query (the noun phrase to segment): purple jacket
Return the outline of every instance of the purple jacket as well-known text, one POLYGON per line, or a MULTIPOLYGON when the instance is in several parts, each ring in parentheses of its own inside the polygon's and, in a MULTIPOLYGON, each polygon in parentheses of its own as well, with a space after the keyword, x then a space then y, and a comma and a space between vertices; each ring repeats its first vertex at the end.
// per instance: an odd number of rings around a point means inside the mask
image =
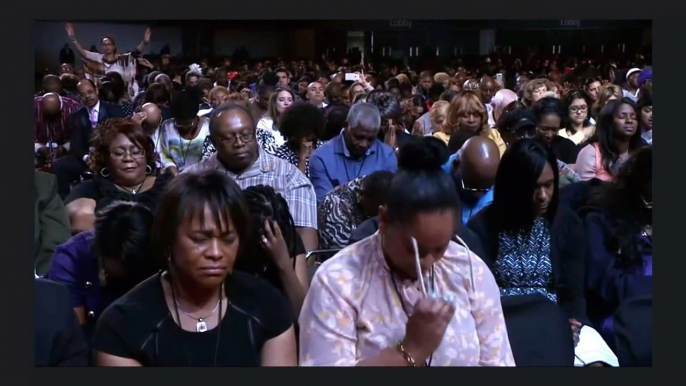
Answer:
POLYGON ((51 266, 45 277, 51 280, 65 285, 69 289, 71 305, 73 308, 84 307, 89 323, 94 323, 107 306, 116 299, 111 299, 102 292, 99 282, 98 270, 99 270, 98 258, 91 253, 91 247, 94 237, 93 232, 82 232, 72 237, 66 242, 58 246, 53 255, 51 266))

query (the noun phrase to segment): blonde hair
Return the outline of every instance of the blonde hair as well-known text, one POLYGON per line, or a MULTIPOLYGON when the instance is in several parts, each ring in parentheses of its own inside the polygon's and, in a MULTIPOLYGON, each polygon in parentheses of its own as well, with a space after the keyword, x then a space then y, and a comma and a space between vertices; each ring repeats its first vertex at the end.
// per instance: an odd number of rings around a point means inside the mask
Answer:
POLYGON ((446 114, 446 118, 444 124, 452 131, 459 129, 459 118, 470 112, 473 112, 479 115, 481 119, 481 127, 477 130, 477 134, 487 133, 489 128, 488 121, 487 111, 480 98, 474 91, 465 91, 460 94, 456 95, 450 103, 446 114))
POLYGON ((447 134, 451 134, 451 128, 444 124, 446 119, 448 110, 450 103, 446 101, 442 100, 435 102, 432 106, 429 116, 432 126, 437 127, 441 131, 447 134))
POLYGON ((402 74, 398 74, 395 78, 402 84, 403 83, 410 83, 410 80, 408 76, 404 74, 400 73, 402 74))
POLYGON ((450 77, 447 73, 443 72, 440 72, 435 74, 433 78, 435 83, 440 84, 447 88, 449 85, 450 77))
POLYGON ((613 96, 617 99, 622 99, 623 93, 621 87, 617 85, 610 83, 601 86, 598 92, 598 96, 597 101, 593 103, 592 108, 592 112, 594 116, 598 116, 600 111, 610 100, 613 96))
POLYGON ((523 98, 527 105, 531 105, 533 103, 532 99, 534 91, 539 88, 542 86, 546 86, 546 91, 552 91, 552 84, 549 80, 545 78, 539 79, 534 79, 527 82, 524 88, 524 93, 523 98))

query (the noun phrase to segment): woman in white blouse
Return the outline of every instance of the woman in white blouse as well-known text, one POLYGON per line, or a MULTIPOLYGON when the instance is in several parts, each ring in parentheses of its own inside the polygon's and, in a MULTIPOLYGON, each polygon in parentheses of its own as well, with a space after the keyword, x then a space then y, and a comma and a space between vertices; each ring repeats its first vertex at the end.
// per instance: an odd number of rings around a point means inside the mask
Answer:
POLYGON ((257 130, 265 130, 273 135, 276 147, 282 146, 285 142, 285 139, 278 128, 279 122, 279 118, 285 109, 292 104, 295 98, 294 92, 286 88, 278 88, 272 95, 269 100, 268 106, 267 115, 259 120, 257 124, 257 130))

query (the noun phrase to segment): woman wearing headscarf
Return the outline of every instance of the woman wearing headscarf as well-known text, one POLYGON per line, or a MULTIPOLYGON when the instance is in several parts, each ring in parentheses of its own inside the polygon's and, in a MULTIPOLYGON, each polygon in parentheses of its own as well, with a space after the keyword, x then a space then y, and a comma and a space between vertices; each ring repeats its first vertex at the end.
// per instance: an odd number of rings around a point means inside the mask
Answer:
POLYGON ((490 103, 493 108, 493 117, 495 122, 498 122, 502 115, 506 107, 518 99, 517 95, 514 91, 507 89, 502 89, 497 91, 491 100, 490 103))

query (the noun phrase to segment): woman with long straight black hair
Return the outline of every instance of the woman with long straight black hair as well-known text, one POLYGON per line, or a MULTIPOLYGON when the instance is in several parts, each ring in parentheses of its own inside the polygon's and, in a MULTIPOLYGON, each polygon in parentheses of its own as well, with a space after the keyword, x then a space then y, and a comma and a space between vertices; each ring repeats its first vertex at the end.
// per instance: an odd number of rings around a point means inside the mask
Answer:
POLYGON ((559 177, 556 157, 549 148, 536 139, 522 139, 515 142, 506 152, 500 162, 494 185, 494 198, 492 204, 470 219, 468 225, 481 239, 484 254, 482 258, 492 271, 503 296, 541 293, 562 308, 574 329, 579 327, 586 318, 584 291, 584 260, 587 252, 584 230, 580 220, 571 210, 558 205, 558 183, 559 177))

